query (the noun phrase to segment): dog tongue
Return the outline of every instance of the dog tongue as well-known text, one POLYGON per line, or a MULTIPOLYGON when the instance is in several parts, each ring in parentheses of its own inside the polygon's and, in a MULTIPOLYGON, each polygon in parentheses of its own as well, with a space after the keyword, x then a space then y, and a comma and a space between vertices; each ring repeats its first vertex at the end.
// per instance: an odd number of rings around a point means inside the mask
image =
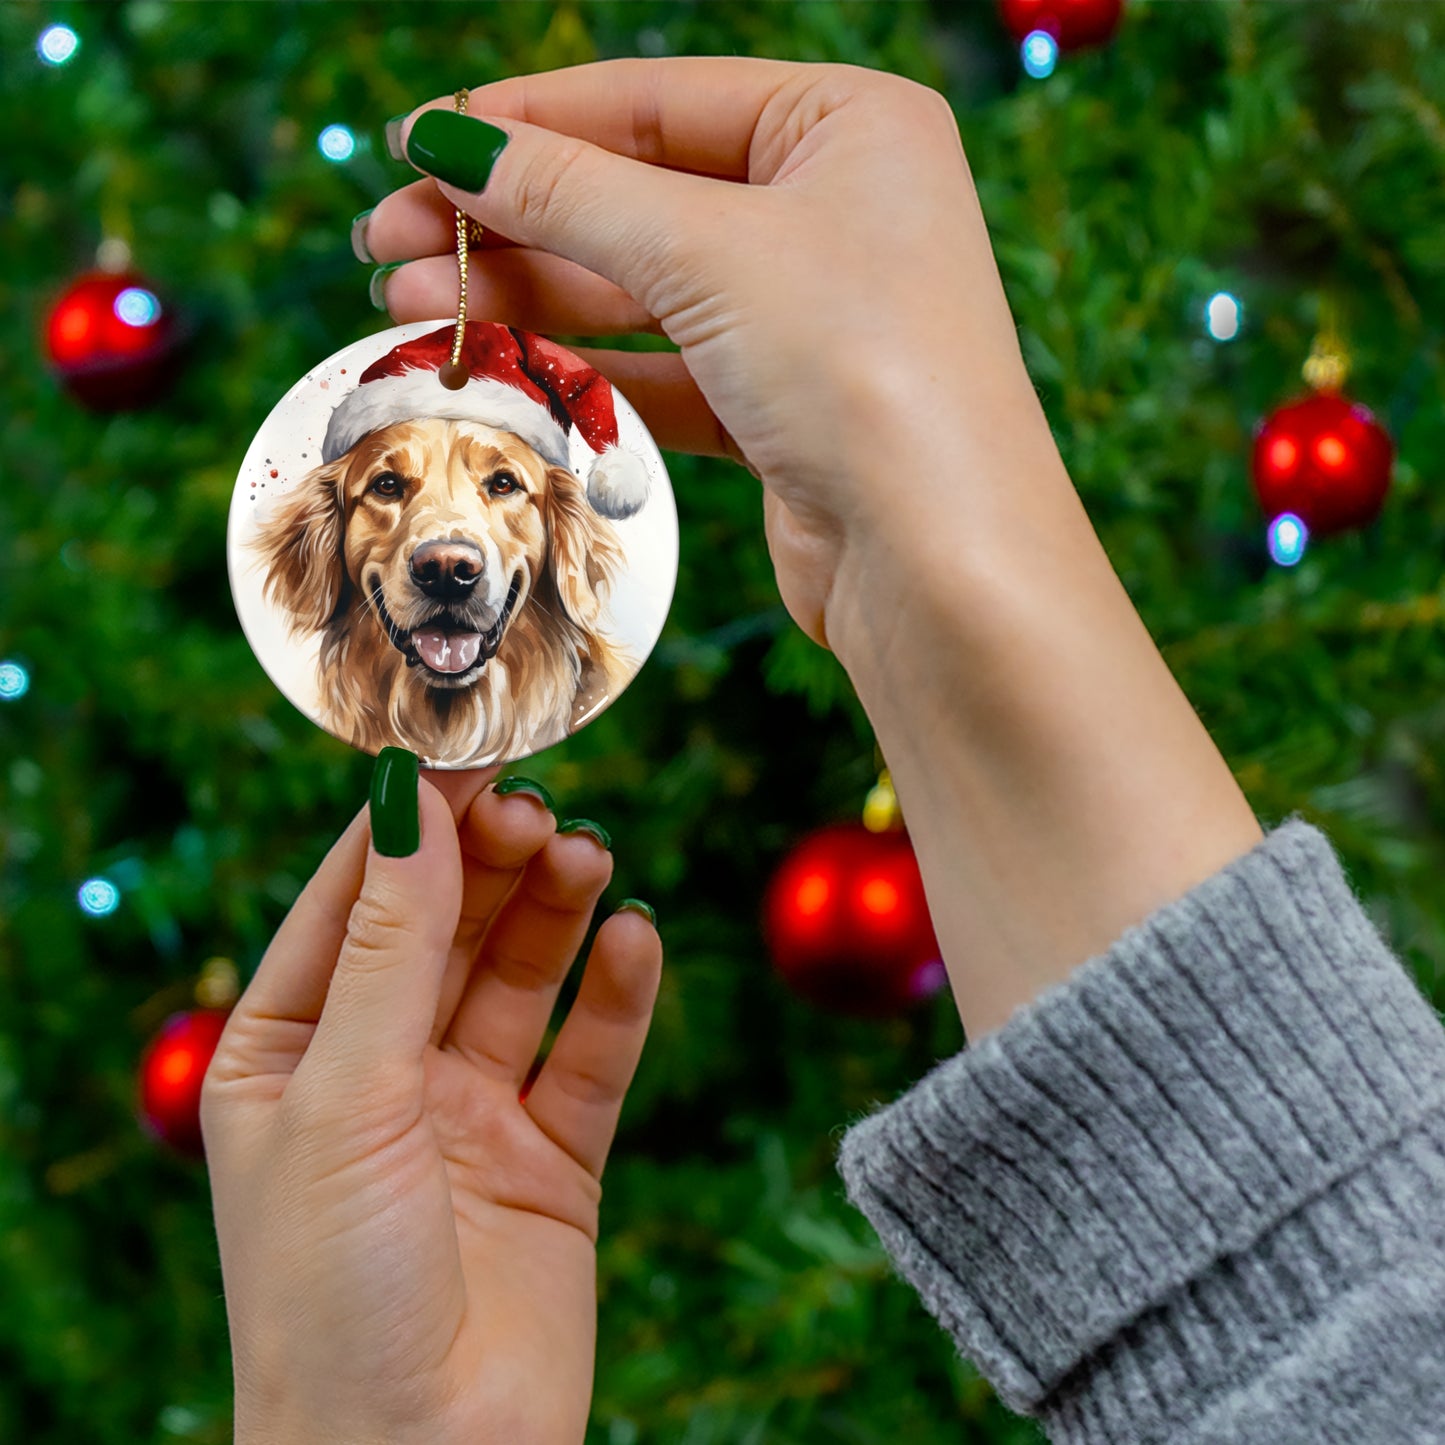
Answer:
POLYGON ((475 632, 449 633, 435 629, 413 631, 411 642, 428 668, 441 673, 463 673, 475 664, 480 650, 481 634, 475 632))

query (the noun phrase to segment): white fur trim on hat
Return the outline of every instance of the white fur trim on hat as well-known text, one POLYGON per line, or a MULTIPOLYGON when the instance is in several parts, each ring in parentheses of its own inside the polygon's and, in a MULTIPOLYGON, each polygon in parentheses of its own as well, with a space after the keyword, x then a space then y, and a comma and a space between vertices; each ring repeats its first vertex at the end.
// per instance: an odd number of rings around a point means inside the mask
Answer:
POLYGON ((639 511, 647 500, 650 487, 650 476, 644 459, 634 452, 618 447, 607 447, 590 467, 587 479, 587 496, 594 509, 602 516, 615 520, 627 518, 639 511))
POLYGON ((456 392, 442 386, 434 369, 416 368, 395 376, 383 376, 358 386, 333 410, 322 447, 322 462, 330 462, 345 454, 369 433, 396 422, 428 418, 473 421, 513 433, 537 451, 549 464, 568 466, 568 436, 546 408, 515 386, 494 378, 473 378, 456 392))

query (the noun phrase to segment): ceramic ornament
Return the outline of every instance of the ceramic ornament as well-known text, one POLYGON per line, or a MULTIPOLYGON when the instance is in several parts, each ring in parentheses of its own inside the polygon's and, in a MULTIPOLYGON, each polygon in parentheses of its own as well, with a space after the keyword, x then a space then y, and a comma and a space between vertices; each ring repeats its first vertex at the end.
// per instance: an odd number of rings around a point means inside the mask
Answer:
POLYGON ((395 327, 346 347, 303 378, 270 413, 247 452, 234 491, 227 539, 231 583, 241 626, 265 670, 291 702, 331 734, 371 754, 391 745, 414 750, 428 767, 468 768, 520 759, 565 738, 603 711, 629 685, 661 633, 677 576, 679 526, 662 456, 633 409, 600 373, 568 350, 542 337, 490 322, 440 320, 395 327))

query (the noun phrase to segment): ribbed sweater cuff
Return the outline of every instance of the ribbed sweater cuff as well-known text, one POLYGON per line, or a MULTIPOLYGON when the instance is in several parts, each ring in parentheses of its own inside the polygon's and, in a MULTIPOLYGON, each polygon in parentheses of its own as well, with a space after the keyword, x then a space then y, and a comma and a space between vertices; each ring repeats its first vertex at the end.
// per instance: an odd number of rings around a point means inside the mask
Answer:
MULTIPOLYGON (((1005 1026, 934 1070, 906 1096, 849 1130, 839 1161, 851 1197, 959 1347, 1015 1409, 1084 1412, 1091 1370, 1127 1373, 1142 1367, 1129 1342, 1148 1338, 1145 1397, 1163 1396, 1197 1381, 1201 1358, 1243 1349, 1233 1319, 1269 1332, 1259 1313, 1272 1297, 1322 1310, 1355 1264, 1379 1255, 1371 1236, 1399 1228, 1388 1204, 1377 1204, 1370 1161, 1394 1145, 1439 1163, 1438 1128, 1421 1128, 1445 1104, 1445 1037, 1438 1020, 1358 905, 1327 837, 1298 818, 1128 933, 1005 1026), (1341 1251, 1338 1287, 1330 1281, 1331 1231, 1341 1251), (1301 1270, 1326 1278, 1301 1286, 1301 1270)), ((1127 1422, 1129 1439, 1151 1434, 1142 1421, 1127 1422)))

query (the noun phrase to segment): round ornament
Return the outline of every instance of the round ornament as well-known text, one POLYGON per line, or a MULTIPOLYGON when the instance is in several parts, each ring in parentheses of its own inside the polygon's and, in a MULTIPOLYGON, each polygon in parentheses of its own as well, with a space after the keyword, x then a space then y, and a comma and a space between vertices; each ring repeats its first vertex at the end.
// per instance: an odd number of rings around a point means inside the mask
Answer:
POLYGON ((131 272, 97 271, 81 276, 66 289, 49 312, 44 333, 48 360, 70 395, 95 410, 137 409, 154 401, 170 381, 177 352, 177 330, 174 317, 147 280, 131 272))
POLYGON ((1117 28, 1123 9, 1123 0, 999 0, 999 14, 1010 34, 1021 43, 1034 32, 1043 31, 1052 37, 1061 51, 1070 51, 1106 42, 1117 28))
POLYGON ((1258 428, 1252 452, 1252 478, 1261 507, 1270 519, 1288 512, 1300 518, 1313 536, 1326 535, 1365 526, 1376 518, 1388 493, 1394 450, 1389 435, 1368 409, 1334 392, 1321 391, 1276 409, 1258 428))
POLYGON ((310 372, 271 412, 245 456, 232 499, 227 547, 233 596, 247 638, 272 680, 299 709, 335 736, 371 754, 390 745, 411 749, 430 767, 468 768, 520 759, 561 740, 598 715, 626 688, 659 637, 674 590, 679 556, 676 508, 662 458, 635 411, 598 371, 566 349, 542 337, 494 323, 467 321, 459 339, 455 320, 400 325, 347 347, 310 372))
POLYGON ((173 1015, 163 1025, 143 1055, 139 1071, 140 1115, 150 1131, 180 1152, 198 1156, 204 1153, 200 1124, 200 1100, 202 1084, 230 1012, 222 1009, 202 1009, 173 1015))
POLYGON ((863 1017, 899 1013, 936 993, 946 981, 916 859, 906 834, 900 830, 874 832, 860 824, 837 824, 807 836, 782 863, 769 886, 764 907, 764 929, 776 970, 796 993, 830 1011, 863 1017))

